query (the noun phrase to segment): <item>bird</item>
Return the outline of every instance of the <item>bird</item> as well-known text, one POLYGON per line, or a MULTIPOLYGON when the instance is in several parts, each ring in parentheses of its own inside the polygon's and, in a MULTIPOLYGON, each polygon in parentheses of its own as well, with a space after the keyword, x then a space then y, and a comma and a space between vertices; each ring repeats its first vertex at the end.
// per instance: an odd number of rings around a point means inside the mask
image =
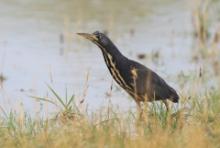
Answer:
POLYGON ((128 58, 121 53, 117 46, 113 43, 109 37, 103 33, 99 31, 95 31, 94 33, 76 33, 85 38, 95 44, 100 48, 106 64, 109 71, 113 78, 118 84, 122 88, 133 98, 137 105, 141 111, 141 102, 149 102, 161 100, 165 105, 167 111, 169 111, 169 106, 167 100, 169 100, 174 103, 179 103, 179 97, 175 89, 171 87, 168 83, 155 72, 142 64, 138 62, 128 58))

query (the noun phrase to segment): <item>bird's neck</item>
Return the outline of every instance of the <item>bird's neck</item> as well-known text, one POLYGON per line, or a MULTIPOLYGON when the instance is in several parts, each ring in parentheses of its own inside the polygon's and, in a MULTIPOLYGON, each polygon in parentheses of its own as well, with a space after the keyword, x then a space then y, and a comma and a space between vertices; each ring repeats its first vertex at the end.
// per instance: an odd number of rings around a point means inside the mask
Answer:
POLYGON ((102 51, 105 61, 106 62, 107 62, 106 60, 114 62, 118 62, 117 63, 126 58, 118 49, 114 44, 109 45, 107 48, 100 47, 100 48, 102 51))
POLYGON ((127 62, 127 58, 117 49, 118 48, 114 46, 114 48, 110 48, 112 49, 107 51, 105 49, 101 49, 102 51, 105 62, 108 68, 108 69, 116 82, 122 87, 125 87, 125 83, 121 75, 120 70, 120 66, 124 67, 123 66, 125 62, 126 63, 127 62))

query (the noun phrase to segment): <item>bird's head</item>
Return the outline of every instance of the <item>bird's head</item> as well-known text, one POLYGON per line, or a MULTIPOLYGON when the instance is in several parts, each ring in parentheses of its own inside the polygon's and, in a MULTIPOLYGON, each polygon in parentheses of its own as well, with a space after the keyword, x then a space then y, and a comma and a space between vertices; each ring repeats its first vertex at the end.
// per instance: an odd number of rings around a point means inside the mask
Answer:
POLYGON ((105 48, 106 49, 112 45, 113 44, 109 38, 104 34, 98 31, 95 31, 95 32, 91 34, 87 33, 76 33, 79 35, 89 40, 97 45, 101 48, 105 48))

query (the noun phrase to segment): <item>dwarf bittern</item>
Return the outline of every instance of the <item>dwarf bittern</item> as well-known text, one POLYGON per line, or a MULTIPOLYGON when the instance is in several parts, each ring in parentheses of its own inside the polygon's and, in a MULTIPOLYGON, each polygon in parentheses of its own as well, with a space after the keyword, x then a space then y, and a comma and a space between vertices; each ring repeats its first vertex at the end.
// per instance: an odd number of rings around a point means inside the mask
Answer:
POLYGON ((106 64, 111 74, 116 82, 129 94, 133 97, 139 108, 141 108, 140 103, 141 102, 158 100, 162 100, 165 104, 168 111, 169 109, 167 102, 167 99, 177 104, 179 97, 175 90, 164 81, 160 76, 150 69, 139 63, 128 58, 124 56, 110 39, 104 34, 97 31, 91 34, 85 33, 78 33, 78 35, 82 36, 97 45, 101 50, 106 64))

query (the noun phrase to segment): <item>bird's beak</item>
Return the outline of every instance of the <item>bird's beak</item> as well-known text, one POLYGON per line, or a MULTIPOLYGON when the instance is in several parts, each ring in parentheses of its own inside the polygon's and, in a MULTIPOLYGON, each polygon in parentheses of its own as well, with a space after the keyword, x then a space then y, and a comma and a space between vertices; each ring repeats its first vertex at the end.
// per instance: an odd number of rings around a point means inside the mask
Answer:
POLYGON ((85 33, 76 33, 79 35, 93 42, 98 42, 98 37, 97 39, 96 35, 85 33))

